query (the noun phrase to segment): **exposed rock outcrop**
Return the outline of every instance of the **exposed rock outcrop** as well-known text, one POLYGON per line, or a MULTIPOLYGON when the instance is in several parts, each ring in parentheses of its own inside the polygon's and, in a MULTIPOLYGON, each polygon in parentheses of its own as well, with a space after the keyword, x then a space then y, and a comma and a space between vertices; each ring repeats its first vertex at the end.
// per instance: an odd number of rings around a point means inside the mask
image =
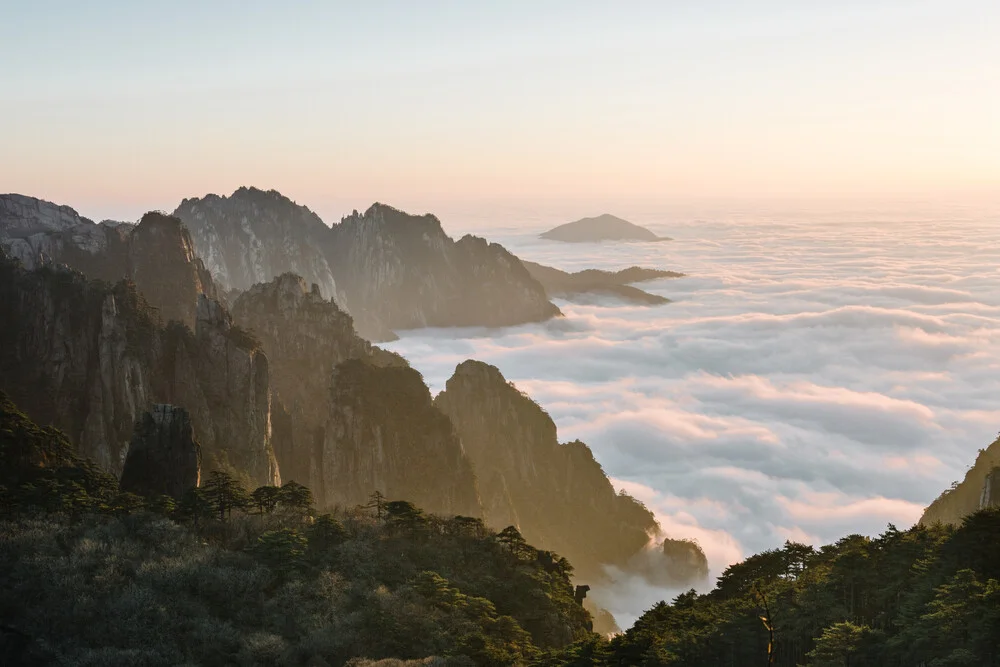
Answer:
POLYGON ((426 511, 447 515, 482 516, 473 469, 448 418, 432 404, 430 394, 419 373, 409 367, 378 367, 360 360, 348 360, 337 367, 333 375, 329 421, 326 425, 321 462, 328 500, 347 506, 363 504, 376 489, 390 500, 408 500, 426 511))
POLYGON ((137 421, 125 461, 120 482, 120 489, 149 497, 164 495, 179 499, 189 490, 199 485, 201 456, 200 447, 194 438, 190 416, 185 409, 166 404, 156 404, 137 421))
POLYGON ((317 284, 309 288, 301 277, 286 272, 268 283, 255 285, 240 295, 233 306, 233 319, 258 340, 270 363, 273 410, 272 421, 275 452, 285 480, 295 480, 311 488, 320 507, 325 504, 325 482, 321 469, 323 432, 329 413, 329 394, 334 366, 349 359, 365 359, 377 365, 407 366, 402 357, 374 346, 356 334, 351 317, 340 309, 332 300, 323 298, 317 284))
POLYGON ((330 232, 329 227, 307 207, 298 205, 277 192, 241 187, 228 197, 211 194, 201 198, 184 199, 173 213, 188 226, 199 255, 218 282, 227 289, 245 290, 256 284, 269 282, 273 277, 286 273, 301 275, 308 284, 317 284, 323 296, 340 300, 333 272, 323 252, 323 245, 330 232))
POLYGON ((558 309, 550 303, 541 285, 531 276, 518 259, 499 245, 474 236, 465 236, 456 242, 445 234, 438 219, 432 215, 414 216, 381 204, 374 204, 364 214, 354 213, 332 229, 329 257, 338 274, 338 283, 344 291, 347 308, 352 314, 362 335, 386 338, 391 330, 435 326, 504 326, 544 320, 559 314, 558 309))
POLYGON ((629 241, 660 241, 671 240, 666 237, 660 237, 650 230, 610 214, 603 214, 598 216, 585 218, 558 226, 541 234, 540 238, 568 242, 629 241))
POLYGON ((522 260, 522 263, 532 276, 542 284, 548 296, 566 298, 572 300, 586 295, 609 296, 628 302, 643 305, 657 305, 669 303, 670 299, 635 288, 631 283, 647 281, 662 278, 674 278, 681 277, 685 274, 671 271, 643 268, 635 266, 615 272, 593 269, 571 273, 537 263, 522 260))
POLYGON ((159 317, 129 280, 110 284, 89 280, 70 269, 46 266, 30 272, 0 252, 0 355, 0 386, 36 421, 53 424, 65 433, 80 453, 117 475, 121 473, 136 420, 152 403, 168 403, 186 407, 201 442, 206 468, 233 467, 257 483, 272 483, 280 479, 270 445, 269 379, 266 356, 229 323, 222 307, 201 295, 196 333, 178 321, 163 327, 159 317))
POLYGON ((190 228, 196 249, 223 288, 245 289, 289 271, 302 276, 308 284, 317 284, 323 297, 333 299, 352 316, 359 333, 370 340, 393 340, 394 330, 427 326, 503 326, 543 320, 560 313, 548 300, 541 285, 526 271, 517 258, 498 245, 469 235, 456 242, 446 235, 434 215, 413 216, 378 203, 362 214, 355 212, 330 228, 306 207, 300 206, 275 192, 242 187, 229 197, 210 196, 184 200, 174 213, 190 228))
POLYGON ((155 212, 147 213, 137 225, 108 222, 97 224, 79 215, 71 208, 20 195, 1 195, 0 200, 0 244, 29 270, 50 264, 64 264, 92 278, 113 282, 126 278, 134 282, 150 304, 159 310, 164 321, 178 320, 193 327, 198 294, 205 294, 211 298, 217 298, 214 282, 201 261, 195 256, 193 243, 187 231, 178 219, 155 212))
POLYGON ((487 499, 485 521, 494 528, 502 528, 512 515, 517 517, 519 530, 530 543, 555 551, 569 559, 584 578, 600 578, 602 564, 623 564, 644 548, 658 527, 652 514, 639 502, 615 490, 587 446, 579 441, 559 445, 555 424, 540 407, 505 380, 497 368, 471 359, 459 365, 435 403, 452 421, 481 482, 481 497, 487 499), (509 498, 510 506, 493 498, 509 498))
POLYGON ((938 523, 956 525, 960 524, 963 518, 977 510, 1000 505, 1000 475, 997 470, 1000 466, 1000 437, 987 448, 980 451, 974 464, 967 472, 963 480, 954 484, 950 489, 946 490, 926 508, 919 522, 923 525, 931 525, 938 523))

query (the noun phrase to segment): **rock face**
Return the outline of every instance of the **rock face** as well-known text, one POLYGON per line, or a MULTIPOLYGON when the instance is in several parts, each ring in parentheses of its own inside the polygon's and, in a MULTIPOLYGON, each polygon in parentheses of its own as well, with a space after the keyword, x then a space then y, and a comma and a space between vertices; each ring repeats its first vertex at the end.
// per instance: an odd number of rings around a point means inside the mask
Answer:
POLYGON ((229 197, 210 196, 184 200, 174 213, 189 227, 197 251, 222 287, 244 290, 289 271, 302 276, 307 284, 317 284, 323 297, 333 299, 352 316, 360 335, 372 340, 391 340, 395 329, 429 326, 501 326, 543 320, 560 313, 548 300, 543 289, 516 258, 500 246, 469 235, 456 242, 446 235, 434 215, 413 216, 378 203, 362 214, 355 212, 330 228, 311 211, 272 191, 242 188, 229 197))
POLYGON ((200 484, 200 447, 194 439, 191 421, 188 413, 185 409, 165 404, 156 404, 137 421, 125 461, 120 483, 121 489, 148 497, 164 495, 179 499, 189 490, 200 484))
POLYGON ((292 273, 302 276, 309 284, 315 283, 326 298, 339 298, 333 272, 322 250, 330 231, 328 226, 314 213, 304 206, 298 205, 276 192, 243 187, 227 197, 210 194, 202 198, 184 199, 173 214, 184 221, 191 233, 197 252, 218 282, 227 289, 245 290, 258 283, 264 283, 281 274, 292 273))
POLYGON ((671 271, 643 268, 635 266, 615 272, 592 269, 571 273, 536 263, 522 260, 522 263, 532 276, 542 284, 548 296, 566 298, 572 300, 586 295, 609 296, 631 303, 643 305, 658 305, 670 302, 667 298, 646 292, 631 285, 632 283, 664 278, 674 278, 681 277, 685 274, 671 271))
POLYGON ((286 272, 268 283, 253 286, 238 297, 233 307, 233 320, 258 339, 268 358, 271 371, 272 401, 272 440, 283 478, 304 484, 312 490, 319 506, 326 504, 324 479, 321 466, 324 429, 329 411, 329 397, 333 368, 349 359, 365 359, 377 365, 407 366, 402 357, 375 347, 355 333, 351 317, 340 309, 332 300, 324 299, 318 286, 308 287, 301 277, 286 272))
POLYGON ((671 240, 666 237, 660 237, 646 228, 639 226, 610 214, 603 214, 599 216, 586 218, 558 226, 540 235, 541 238, 567 242, 631 241, 658 241, 671 240))
POLYGON ((80 453, 118 476, 122 471, 136 419, 154 403, 168 403, 186 407, 200 439, 207 468, 230 467, 242 472, 256 483, 274 483, 279 477, 270 442, 269 378, 266 356, 230 324, 222 306, 201 295, 195 333, 178 321, 163 327, 157 312, 148 305, 131 281, 121 281, 113 285, 88 279, 70 269, 46 266, 30 272, 0 252, 0 385, 36 422, 52 424, 64 432, 80 453))
POLYGON ((418 372, 408 367, 378 367, 360 360, 348 360, 337 367, 333 375, 329 420, 326 425, 321 462, 328 500, 346 506, 366 503, 373 491, 380 491, 388 500, 408 500, 424 510, 445 515, 482 516, 473 469, 448 418, 433 406, 430 395, 418 372))
POLYGON ((617 494, 588 447, 579 441, 559 445, 555 425, 541 408, 504 379, 497 368, 471 359, 459 365, 435 403, 452 421, 477 474, 484 503, 486 522, 494 528, 502 528, 514 516, 518 526, 527 541, 566 556, 583 577, 600 577, 602 564, 623 564, 644 548, 658 527, 650 511, 626 494, 617 494))
POLYGON ((1000 475, 997 470, 1000 466, 1000 439, 996 439, 988 448, 981 450, 973 466, 966 474, 964 480, 945 491, 927 507, 919 522, 922 526, 937 523, 959 525, 964 517, 980 509, 1000 505, 1000 475))
POLYGON ((518 259, 501 246, 473 236, 466 236, 456 242, 445 234, 438 219, 432 215, 412 216, 385 205, 375 204, 363 214, 353 213, 336 226, 329 253, 345 295, 347 309, 353 314, 361 334, 372 333, 384 339, 390 330, 434 326, 505 326, 547 319, 561 313, 548 300, 543 288, 530 275, 518 259))
POLYGON ((150 304, 159 309, 164 321, 178 320, 193 327, 198 294, 205 294, 211 298, 218 298, 212 277, 195 255, 192 240, 180 220, 155 212, 147 213, 137 225, 104 222, 97 224, 80 216, 71 208, 20 195, 1 195, 0 200, 0 244, 29 270, 50 264, 64 264, 92 278, 113 282, 126 278, 134 282, 150 304))

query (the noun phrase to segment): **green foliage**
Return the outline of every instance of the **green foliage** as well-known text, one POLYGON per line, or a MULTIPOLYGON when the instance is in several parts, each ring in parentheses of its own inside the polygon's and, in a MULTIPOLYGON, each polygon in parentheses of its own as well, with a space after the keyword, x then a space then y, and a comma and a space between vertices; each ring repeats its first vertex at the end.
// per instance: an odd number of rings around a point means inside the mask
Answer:
POLYGON ((252 503, 258 510, 260 514, 269 514, 273 512, 278 505, 281 490, 277 487, 266 485, 257 488, 251 494, 251 499, 252 503))
POLYGON ((282 486, 277 496, 278 500, 282 506, 301 512, 306 512, 313 504, 314 500, 311 491, 306 487, 294 481, 289 481, 282 486))
POLYGON ((204 497, 217 514, 220 521, 231 515, 233 509, 241 509, 247 507, 250 503, 250 497, 243 485, 230 473, 220 470, 215 470, 209 473, 207 481, 202 485, 204 497))
MULTIPOLYGON (((595 640, 608 654, 594 651, 592 662, 582 662, 578 645, 547 655, 538 665, 670 665, 701 666, 774 664, 785 667, 884 667, 964 665, 1000 667, 1000 510, 985 510, 970 516, 958 528, 918 526, 903 532, 892 526, 876 539, 853 535, 819 549, 788 542, 782 548, 763 552, 725 569, 713 591, 702 596, 693 591, 679 596, 670 604, 661 602, 642 615, 631 629, 609 641, 595 640), (773 663, 768 663, 769 626, 773 631, 773 663)), ((516 545, 516 535, 508 530, 505 541, 516 545)))

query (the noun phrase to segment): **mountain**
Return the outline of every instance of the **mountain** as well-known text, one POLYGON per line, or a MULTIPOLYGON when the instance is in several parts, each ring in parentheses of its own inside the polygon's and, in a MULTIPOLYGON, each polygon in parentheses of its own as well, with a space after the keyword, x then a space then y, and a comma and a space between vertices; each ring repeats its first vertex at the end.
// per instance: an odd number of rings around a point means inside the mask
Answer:
POLYGON ((122 472, 137 418, 155 402, 186 407, 202 448, 206 469, 230 468, 240 471, 256 484, 273 483, 279 478, 270 440, 270 390, 267 358, 239 327, 234 327, 224 306, 201 295, 197 300, 194 331, 176 320, 164 326, 158 312, 149 306, 132 281, 120 281, 113 285, 92 279, 65 267, 46 265, 30 272, 0 251, 0 364, 0 387, 37 422, 52 424, 65 433, 78 452, 117 476, 122 472))
POLYGON ((323 473, 323 434, 330 408, 329 398, 332 374, 337 365, 349 359, 365 359, 377 365, 407 366, 402 357, 373 346, 355 332, 351 316, 341 310, 333 300, 324 298, 316 284, 309 287, 301 277, 287 272, 269 282, 253 286, 238 296, 233 306, 234 321, 258 340, 270 363, 272 394, 272 442, 284 479, 297 481, 311 488, 319 505, 326 506, 326 488, 335 488, 336 480, 325 480, 323 473))
POLYGON ((330 228, 310 210, 275 192, 242 187, 227 198, 212 194, 200 199, 185 199, 174 213, 190 228, 195 248, 222 287, 243 290, 287 272, 297 273, 309 284, 317 284, 323 297, 333 299, 352 316, 359 333, 370 340, 392 340, 396 329, 430 326, 503 326, 544 320, 560 313, 548 300, 541 285, 526 271, 517 258, 498 245, 470 235, 456 241, 445 234, 438 219, 431 215, 414 216, 382 204, 375 204, 362 214, 356 211, 330 228))
POLYGON ((560 314, 559 310, 548 301, 544 289, 528 272, 516 257, 497 244, 469 235, 455 241, 445 234, 438 219, 432 215, 414 216, 382 204, 374 204, 363 215, 356 212, 333 228, 328 252, 345 294, 347 309, 353 314, 362 335, 373 333, 380 339, 389 330, 434 326, 505 326, 544 320, 560 314))
POLYGON ((482 514, 473 467, 449 419, 432 403, 430 394, 419 373, 411 368, 398 366, 380 367, 355 359, 340 364, 333 373, 329 417, 324 432, 321 464, 324 480, 328 480, 327 500, 343 506, 366 504, 374 491, 379 491, 389 500, 408 500, 421 508, 438 514, 477 517, 482 514))
POLYGON ((664 270, 643 268, 635 266, 615 272, 593 269, 571 273, 537 263, 522 260, 522 264, 537 281, 542 284, 549 297, 560 297, 572 300, 584 295, 611 296, 627 302, 643 305, 658 305, 671 302, 667 298, 646 292, 629 284, 653 279, 684 277, 682 273, 664 270))
POLYGON ((302 276, 308 284, 317 284, 325 298, 339 298, 336 280, 322 248, 330 232, 329 227, 307 207, 296 204, 276 191, 264 191, 254 188, 241 187, 228 197, 209 194, 202 198, 184 199, 173 214, 184 222, 191 233, 197 253, 218 282, 227 289, 245 290, 258 283, 264 283, 281 274, 292 273, 302 276))
POLYGON ((926 508, 919 523, 926 526, 941 523, 952 525, 959 525, 965 517, 981 509, 995 508, 1000 507, 1000 437, 988 447, 980 451, 974 464, 967 472, 964 479, 945 491, 926 508))
POLYGON ((472 359, 459 365, 434 404, 451 419, 478 477, 487 525, 499 529, 514 519, 525 539, 567 557, 585 579, 602 578, 602 564, 626 564, 632 556, 642 551, 659 528, 653 516, 643 505, 626 494, 617 494, 587 445, 578 441, 559 444, 554 422, 537 404, 506 381, 497 368, 472 359))
POLYGON ((164 321, 179 320, 190 326, 194 326, 198 295, 204 294, 211 298, 218 298, 212 277, 195 253, 191 237, 178 219, 155 212, 146 213, 137 225, 127 224, 96 223, 80 216, 71 208, 25 196, 0 194, 0 246, 29 269, 51 264, 64 264, 92 278, 113 282, 126 278, 134 282, 149 304, 158 309, 164 321))
POLYGON ((671 240, 666 237, 660 237, 646 228, 639 226, 610 214, 603 214, 599 216, 586 218, 558 226, 541 234, 540 238, 566 242, 632 241, 658 241, 671 240))

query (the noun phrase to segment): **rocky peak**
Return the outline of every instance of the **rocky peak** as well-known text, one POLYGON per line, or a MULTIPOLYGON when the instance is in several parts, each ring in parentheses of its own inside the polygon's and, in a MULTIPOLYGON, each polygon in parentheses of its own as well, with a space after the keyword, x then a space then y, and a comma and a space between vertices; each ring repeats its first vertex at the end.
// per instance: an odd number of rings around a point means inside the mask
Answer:
POLYGON ((179 499, 189 490, 200 484, 201 448, 194 439, 192 425, 188 410, 168 404, 155 404, 137 420, 124 466, 121 479, 121 489, 146 496, 166 495, 179 499))
POLYGON ((329 419, 325 428, 322 458, 325 479, 331 481, 326 493, 332 502, 349 506, 366 502, 371 493, 377 490, 390 500, 405 499, 430 512, 448 515, 480 516, 481 512, 475 474, 449 419, 433 406, 428 390, 419 373, 408 367, 378 367, 360 360, 349 360, 339 365, 333 373, 329 419))
POLYGON ((245 290, 256 284, 270 281, 273 277, 289 272, 303 276, 308 282, 317 284, 325 298, 338 298, 338 291, 333 272, 322 249, 330 230, 315 213, 272 190, 266 191, 255 188, 241 187, 228 197, 215 195, 183 200, 174 213, 189 228, 197 252, 220 285, 227 289, 245 290))
POLYGON ((346 360, 360 358, 382 365, 406 365, 401 357, 374 347, 355 333, 351 317, 340 309, 334 301, 324 298, 316 285, 309 287, 301 277, 286 272, 268 283, 256 284, 238 297, 233 308, 234 321, 258 339, 270 362, 274 401, 279 418, 273 423, 274 448, 285 479, 297 481, 311 487, 320 505, 325 502, 324 489, 327 485, 320 464, 322 453, 322 432, 328 416, 331 376, 336 365, 346 360))
POLYGON ((658 527, 651 513, 633 498, 616 492, 587 445, 578 441, 560 445, 555 425, 545 411, 505 379, 497 368, 476 360, 461 362, 434 404, 451 419, 479 478, 481 495, 486 501, 486 523, 497 529, 512 516, 517 516, 519 529, 528 541, 566 556, 584 577, 601 577, 603 564, 625 565, 633 555, 643 550, 658 527), (511 507, 505 507, 502 498, 510 498, 511 507))
POLYGON ((196 255, 190 236, 179 220, 157 212, 146 213, 138 225, 95 223, 80 216, 71 208, 19 195, 0 196, 0 245, 29 269, 50 265, 64 264, 92 278, 115 282, 124 278, 133 281, 151 305, 158 309, 164 321, 175 319, 193 326, 197 295, 203 293, 213 298, 217 296, 212 278, 196 255))
POLYGON ((0 237, 23 237, 42 232, 60 232, 85 223, 93 224, 92 221, 79 215, 73 208, 14 193, 0 196, 0 237))

